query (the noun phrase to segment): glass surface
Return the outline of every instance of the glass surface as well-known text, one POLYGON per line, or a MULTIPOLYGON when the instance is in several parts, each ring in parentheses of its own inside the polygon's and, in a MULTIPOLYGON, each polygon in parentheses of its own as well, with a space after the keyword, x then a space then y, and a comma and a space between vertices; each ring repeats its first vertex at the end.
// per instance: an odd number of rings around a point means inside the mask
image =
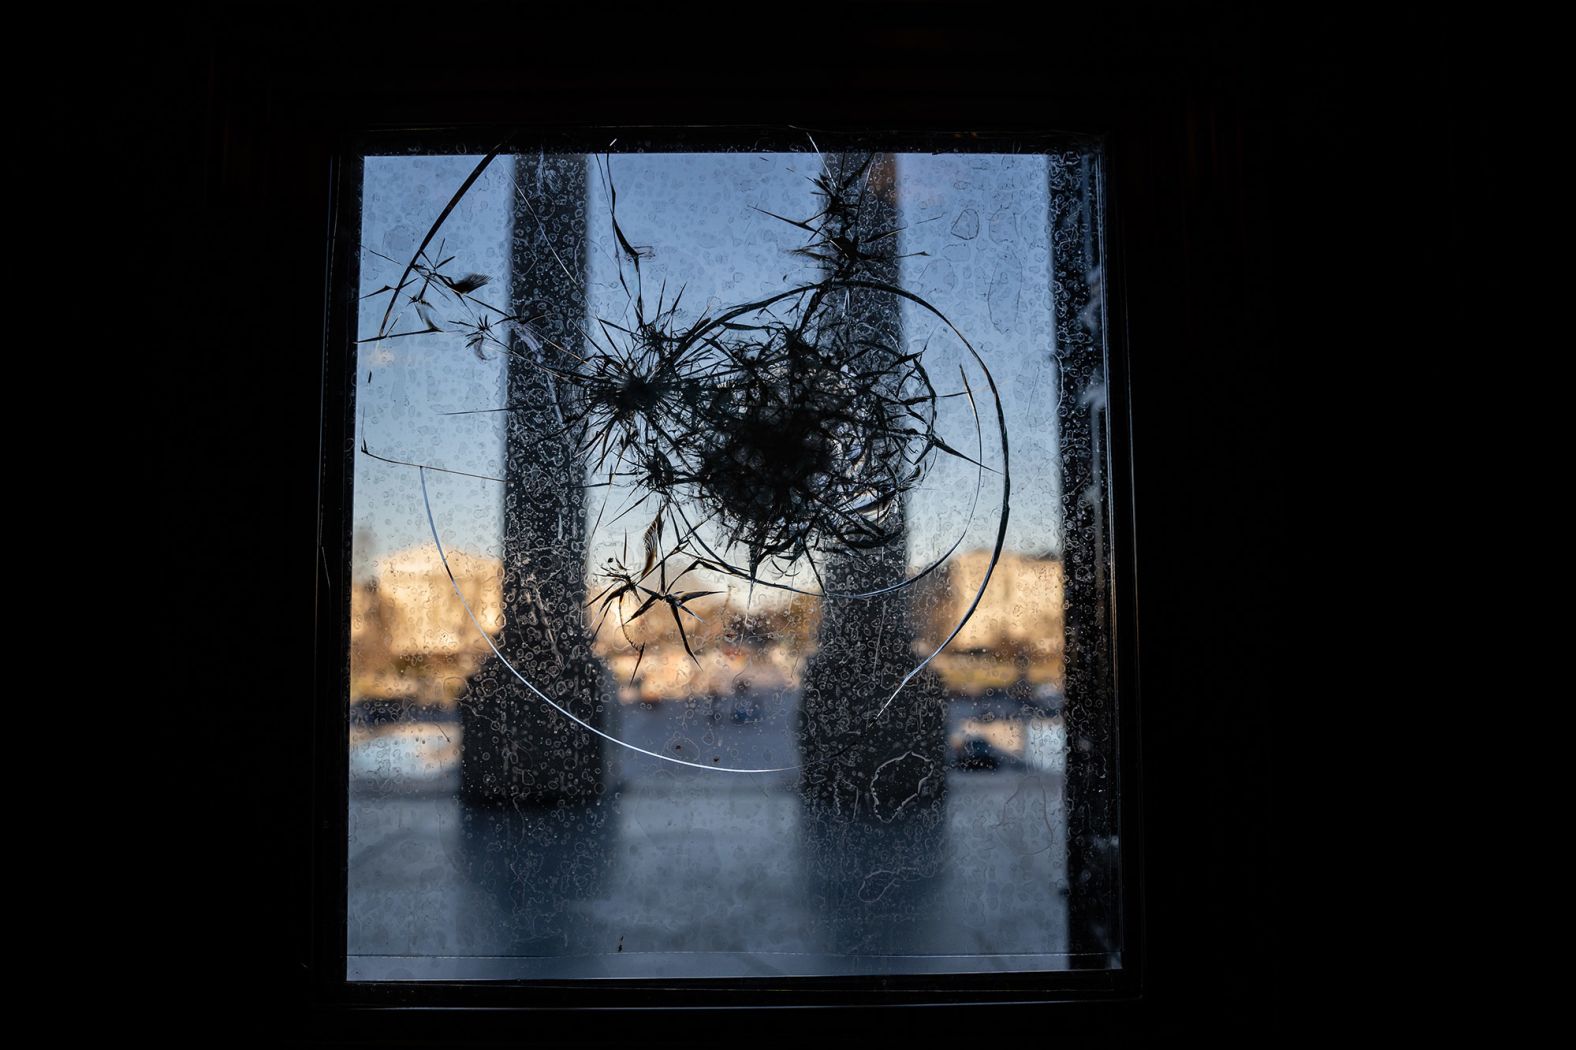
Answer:
POLYGON ((706 977, 1003 971, 1120 967, 1119 887, 1101 850, 1114 850, 1115 738, 1108 628, 1103 345, 1095 155, 1083 148, 1019 153, 821 153, 808 141, 796 152, 366 156, 362 206, 353 497, 347 975, 353 980, 706 977), (1069 722, 1081 749, 1068 770, 1069 722))

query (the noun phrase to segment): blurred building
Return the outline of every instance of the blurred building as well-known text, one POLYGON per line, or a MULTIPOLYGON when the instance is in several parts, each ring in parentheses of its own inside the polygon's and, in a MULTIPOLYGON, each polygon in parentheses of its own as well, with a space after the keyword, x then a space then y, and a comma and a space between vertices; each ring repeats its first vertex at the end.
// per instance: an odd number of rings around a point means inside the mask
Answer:
MULTIPOLYGON (((377 561, 373 576, 355 583, 351 601, 352 701, 397 700, 419 705, 453 706, 466 680, 492 651, 458 597, 435 547, 428 545, 397 552, 377 561)), ((482 629, 496 639, 502 630, 502 567, 498 559, 453 550, 448 553, 449 569, 482 629)))
MULTIPOLYGON (((694 605, 703 620, 686 617, 685 632, 698 661, 687 655, 668 609, 660 606, 621 628, 617 610, 611 611, 596 638, 592 650, 613 672, 625 702, 733 692, 742 676, 757 689, 797 688, 806 658, 814 651, 820 616, 820 600, 801 595, 788 602, 760 602, 746 614, 720 596, 694 605)), ((352 595, 352 700, 401 700, 412 704, 450 706, 491 650, 456 597, 437 550, 429 545, 399 551, 376 562, 373 576, 357 582, 352 595)), ((1019 684, 1060 688, 1063 680, 1063 568, 1060 559, 1005 552, 978 608, 959 634, 933 664, 950 694, 969 697, 1019 684)), ((942 568, 915 584, 916 655, 928 656, 966 614, 990 558, 988 549, 957 553, 942 568)), ((502 566, 498 558, 449 551, 453 575, 483 630, 497 642, 503 629, 502 566)), ((623 612, 626 619, 640 604, 630 599, 623 612)))
POLYGON ((748 612, 740 610, 729 597, 721 595, 694 603, 695 612, 704 619, 685 617, 685 635, 696 658, 691 658, 666 607, 659 604, 633 623, 627 621, 641 603, 628 598, 622 611, 611 609, 597 634, 592 651, 609 666, 617 680, 621 702, 649 702, 709 694, 728 695, 743 688, 772 691, 798 688, 807 656, 814 652, 820 617, 820 599, 800 594, 787 601, 758 595, 748 612))
MULTIPOLYGON (((978 608, 946 650, 932 662, 950 694, 976 696, 988 689, 1006 689, 1016 685, 1061 688, 1064 679, 1063 566, 1060 558, 1007 552, 1003 553, 978 608)), ((918 582, 912 608, 921 628, 914 647, 921 657, 934 651, 966 614, 989 564, 990 550, 978 549, 955 554, 940 569, 918 582)))

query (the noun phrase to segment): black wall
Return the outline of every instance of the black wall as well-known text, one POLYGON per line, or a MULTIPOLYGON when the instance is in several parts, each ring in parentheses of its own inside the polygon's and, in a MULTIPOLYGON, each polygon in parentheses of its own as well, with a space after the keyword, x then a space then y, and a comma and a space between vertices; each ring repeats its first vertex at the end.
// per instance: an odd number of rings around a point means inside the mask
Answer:
POLYGON ((1294 699, 1285 543, 1285 383, 1303 236, 1325 219, 1318 183, 1339 168, 1352 63, 1330 18, 1288 30, 1243 10, 1053 16, 1050 27, 970 6, 860 4, 782 10, 742 23, 736 9, 634 18, 586 7, 587 26, 472 7, 192 13, 128 30, 128 46, 107 48, 131 96, 101 93, 114 150, 149 177, 135 205, 181 260, 190 317, 173 336, 141 335, 169 390, 169 501, 192 517, 170 552, 200 576, 237 560, 268 584, 255 604, 210 612, 222 650, 196 656, 167 676, 190 711, 168 804, 179 809, 167 888, 179 929, 179 978, 150 997, 170 1005, 169 1023, 197 1022, 196 1001, 279 1038, 454 1040, 463 1036, 704 1040, 777 1030, 846 1030, 852 1019, 807 1010, 767 1020, 753 1014, 409 1014, 320 1003, 314 968, 337 872, 314 851, 344 760, 317 744, 334 717, 314 699, 314 649, 332 639, 333 625, 313 627, 325 567, 317 548, 326 252, 335 148, 354 125, 745 123, 857 128, 1068 129, 1108 133, 1121 293, 1111 304, 1126 336, 1131 428, 1115 448, 1131 460, 1131 519, 1118 539, 1136 545, 1136 605, 1119 612, 1139 655, 1122 695, 1140 708, 1144 995, 1136 1001, 884 1011, 876 1022, 888 1033, 965 1031, 995 1038, 1020 1019, 1048 1035, 1076 1030, 1269 1034, 1290 1026, 1283 1014, 1275 723, 1294 699), (253 752, 214 748, 214 692, 223 692, 221 719, 242 719, 278 730, 253 752))

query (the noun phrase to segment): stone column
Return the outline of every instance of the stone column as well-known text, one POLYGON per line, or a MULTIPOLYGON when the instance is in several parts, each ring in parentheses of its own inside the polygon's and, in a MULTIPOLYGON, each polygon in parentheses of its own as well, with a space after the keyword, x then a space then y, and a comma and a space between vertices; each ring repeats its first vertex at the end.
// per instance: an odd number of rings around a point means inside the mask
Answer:
MULTIPOLYGON (((538 344, 516 332, 509 366, 504 527, 503 633, 498 646, 521 676, 560 705, 601 729, 608 714, 609 694, 600 662, 592 656, 583 611, 586 599, 586 524, 583 467, 562 422, 574 395, 537 364, 569 369, 582 349, 581 329, 587 312, 586 156, 538 154, 516 158, 516 203, 512 226, 510 308, 518 316, 530 319, 538 344)), ((464 736, 460 795, 468 803, 590 801, 602 790, 605 775, 603 741, 553 709, 494 658, 477 673, 461 703, 464 736)))
MULTIPOLYGON (((829 599, 824 603, 818 648, 806 671, 800 718, 804 798, 840 819, 870 819, 886 823, 932 810, 944 792, 945 707, 938 681, 928 672, 914 679, 876 724, 871 721, 903 676, 917 663, 908 589, 868 600, 829 599)), ((829 559, 821 574, 829 591, 864 592, 902 580, 907 573, 907 536, 901 522, 906 511, 901 504, 892 511, 899 523, 890 542, 876 549, 829 559)), ((861 245, 897 227, 896 157, 884 153, 873 158, 854 230, 861 245)), ((856 322, 866 325, 882 348, 869 353, 902 353, 901 301, 895 296, 860 289, 853 294, 848 310, 856 322)), ((894 285, 901 284, 896 236, 874 241, 880 257, 862 263, 861 277, 894 285)), ((834 174, 857 170, 867 155, 843 154, 829 159, 828 170, 834 174)))
POLYGON ((1122 947, 1118 825, 1117 714, 1112 674, 1110 581, 1108 571, 1110 493, 1107 478, 1106 352, 1104 339, 1099 184, 1090 153, 1052 154, 1049 166, 1053 279, 1059 293, 1056 303, 1057 366, 1060 379, 1060 450, 1062 471, 1064 581, 1066 786, 1069 946, 1076 965, 1104 968, 1122 947))

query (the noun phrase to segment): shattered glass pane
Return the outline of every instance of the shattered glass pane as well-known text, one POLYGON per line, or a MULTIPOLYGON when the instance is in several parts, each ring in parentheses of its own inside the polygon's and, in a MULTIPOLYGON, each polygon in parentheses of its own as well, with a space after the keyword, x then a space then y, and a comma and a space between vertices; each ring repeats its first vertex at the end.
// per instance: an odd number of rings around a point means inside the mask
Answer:
POLYGON ((366 156, 361 221, 352 558, 347 976, 353 980, 879 975, 1120 967, 1122 944, 1114 863, 1115 729, 1108 634, 1098 164, 1089 147, 1000 153, 822 152, 811 142, 786 152, 366 156))

